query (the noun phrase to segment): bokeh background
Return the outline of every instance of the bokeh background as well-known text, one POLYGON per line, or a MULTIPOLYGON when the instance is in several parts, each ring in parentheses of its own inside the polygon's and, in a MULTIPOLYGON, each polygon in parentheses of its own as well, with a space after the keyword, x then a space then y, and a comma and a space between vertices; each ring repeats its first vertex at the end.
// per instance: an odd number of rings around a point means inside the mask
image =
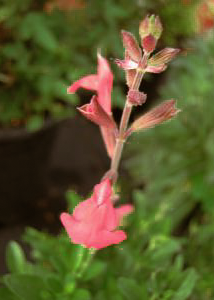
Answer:
MULTIPOLYGON (((178 58, 173 61, 164 73, 145 76, 140 89, 148 95, 147 104, 134 110, 131 120, 161 101, 172 98, 177 99, 177 105, 182 111, 175 120, 131 137, 126 145, 121 166, 118 187, 122 202, 132 202, 136 208, 127 228, 130 238, 123 247, 123 251, 119 248, 105 250, 98 255, 96 272, 92 279, 89 274, 85 283, 78 283, 88 291, 82 298, 70 298, 74 290, 67 288, 65 295, 58 291, 60 299, 144 299, 203 300, 214 299, 214 128, 213 124, 214 112, 213 100, 214 60, 214 0, 55 0, 0 0, 0 268, 1 274, 14 271, 8 258, 15 244, 10 243, 7 257, 6 248, 10 240, 18 241, 24 248, 29 259, 30 245, 34 248, 35 265, 47 261, 50 253, 60 240, 62 251, 69 251, 70 244, 65 242, 66 237, 57 237, 61 229, 59 214, 78 201, 77 192, 82 198, 86 197, 108 168, 109 162, 98 128, 78 114, 75 107, 87 103, 94 93, 82 89, 75 95, 66 95, 67 86, 84 75, 96 73, 97 59, 97 49, 107 58, 114 73, 114 87, 112 97, 114 118, 119 122, 127 91, 123 72, 116 67, 114 59, 123 57, 123 49, 120 32, 123 28, 138 36, 139 21, 149 14, 159 15, 164 28, 157 50, 167 47, 174 47, 182 50, 178 58), (36 229, 28 229, 23 242, 23 236, 26 225, 36 229)), ((58 254, 57 250, 49 264, 64 274, 69 273, 69 269, 61 269, 55 260, 58 254)), ((41 299, 10 296, 3 294, 6 299, 41 299)))

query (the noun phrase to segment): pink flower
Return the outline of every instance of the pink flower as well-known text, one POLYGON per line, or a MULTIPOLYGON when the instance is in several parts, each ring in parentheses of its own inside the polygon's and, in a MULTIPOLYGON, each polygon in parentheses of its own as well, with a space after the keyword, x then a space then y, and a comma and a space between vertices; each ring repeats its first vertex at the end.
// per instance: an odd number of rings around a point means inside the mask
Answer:
POLYGON ((88 248, 102 249, 113 244, 118 244, 127 238, 127 237, 124 231, 116 229, 119 225, 122 218, 133 211, 133 205, 124 205, 118 208, 114 208, 111 201, 112 193, 111 185, 109 179, 105 179, 94 187, 94 191, 91 197, 77 205, 72 215, 63 212, 60 217, 61 221, 73 243, 76 244, 81 244, 88 248))
MULTIPOLYGON (((97 91, 98 96, 97 101, 99 105, 102 109, 109 117, 109 118, 113 120, 112 118, 111 105, 111 93, 113 82, 113 75, 106 59, 99 54, 98 55, 98 67, 97 74, 93 75, 89 75, 82 78, 71 85, 67 90, 68 93, 74 93, 80 88, 97 91)), ((105 121, 105 126, 103 126, 103 122, 101 121, 103 114, 98 118, 101 122, 99 124, 105 145, 106 145, 107 151, 110 157, 112 157, 114 151, 115 143, 115 128, 110 127, 105 121)), ((78 109, 85 116, 86 109, 90 109, 90 113, 97 116, 97 112, 93 111, 93 105, 89 104, 91 106, 83 106, 78 109)), ((96 122, 90 118, 93 122, 98 123, 96 120, 96 122)))

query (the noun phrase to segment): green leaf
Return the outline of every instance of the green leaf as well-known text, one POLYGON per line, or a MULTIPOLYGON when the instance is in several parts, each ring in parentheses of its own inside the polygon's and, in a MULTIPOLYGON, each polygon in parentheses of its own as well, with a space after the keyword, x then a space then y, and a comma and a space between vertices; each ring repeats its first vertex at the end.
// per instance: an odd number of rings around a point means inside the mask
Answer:
POLYGON ((76 282, 74 278, 73 274, 67 274, 65 278, 64 287, 64 293, 68 294, 72 294, 74 291, 76 287, 76 282))
POLYGON ((6 251, 6 263, 8 268, 11 273, 25 273, 26 271, 26 267, 27 261, 26 263, 25 255, 22 249, 18 243, 14 241, 11 241, 8 245, 6 251))
POLYGON ((40 24, 39 26, 35 28, 35 40, 37 43, 39 45, 45 49, 49 51, 56 51, 58 44, 57 46, 57 42, 55 38, 55 37, 52 32, 48 27, 43 26, 43 24, 40 24))
POLYGON ((72 295, 72 300, 90 300, 91 298, 90 292, 88 290, 80 288, 81 289, 77 289, 72 295))
POLYGON ((31 131, 37 130, 37 129, 41 128, 44 122, 44 120, 42 116, 38 115, 33 115, 35 116, 30 117, 26 125, 26 128, 31 131))
POLYGON ((168 261, 169 257, 171 256, 180 249, 180 245, 178 241, 176 240, 163 235, 157 235, 152 238, 150 242, 150 254, 151 258, 154 263, 161 263, 165 261, 168 261))
POLYGON ((22 39, 31 39, 35 41, 38 45, 45 49, 49 51, 55 51, 58 47, 56 38, 55 37, 51 30, 48 26, 47 21, 44 15, 38 13, 32 12, 27 15, 23 20, 19 28, 19 34, 22 39))
POLYGON ((121 292, 124 296, 126 299, 130 300, 134 299, 135 300, 147 300, 148 298, 148 296, 145 287, 141 286, 143 285, 138 285, 134 279, 120 277, 118 281, 118 286, 121 292))
POLYGON ((191 294, 194 288, 198 278, 198 276, 195 270, 193 269, 189 269, 191 270, 188 270, 184 280, 183 281, 177 292, 175 294, 173 298, 173 300, 184 300, 188 298, 191 294))
POLYGON ((80 196, 75 192, 71 190, 70 190, 66 192, 66 199, 68 203, 69 208, 69 212, 72 213, 73 210, 78 204, 81 200, 80 196))
POLYGON ((83 279, 84 280, 90 280, 102 274, 106 268, 106 263, 101 261, 96 260, 92 262, 90 266, 86 271, 84 274, 83 279))
POLYGON ((6 20, 11 17, 11 16, 13 13, 13 8, 10 6, 6 7, 5 5, 5 7, 1 7, 0 12, 0 22, 2 22, 6 20))
POLYGON ((48 276, 46 281, 49 288, 55 293, 60 293, 63 289, 63 285, 60 279, 57 275, 53 274, 50 276, 48 276))
POLYGON ((21 298, 23 300, 43 300, 42 293, 44 292, 48 292, 46 286, 44 282, 40 277, 33 275, 25 275, 21 274, 17 275, 13 274, 15 275, 7 275, 3 277, 4 282, 7 287, 15 294, 21 298))
POLYGON ((5 300, 16 300, 16 298, 12 292, 6 287, 0 287, 0 299, 5 300))

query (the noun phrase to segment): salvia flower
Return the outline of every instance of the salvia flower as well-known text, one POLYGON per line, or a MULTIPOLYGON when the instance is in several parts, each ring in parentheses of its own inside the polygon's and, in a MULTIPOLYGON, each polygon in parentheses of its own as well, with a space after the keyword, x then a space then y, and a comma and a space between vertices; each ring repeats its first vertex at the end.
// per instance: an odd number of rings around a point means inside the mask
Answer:
POLYGON ((117 230, 123 217, 133 211, 133 205, 124 205, 118 208, 114 208, 111 200, 112 196, 112 187, 109 179, 105 179, 100 183, 95 186, 92 196, 88 199, 78 204, 74 210, 73 215, 66 213, 61 213, 61 221, 73 243, 83 245, 88 248, 101 249, 114 244, 118 244, 127 238, 126 233, 121 230, 117 230))
POLYGON ((114 151, 115 143, 115 135, 116 127, 111 125, 115 124, 112 117, 111 106, 111 94, 113 82, 113 75, 106 59, 99 54, 98 55, 98 67, 97 74, 93 75, 88 75, 73 83, 67 90, 68 93, 74 93, 80 88, 88 89, 89 90, 93 90, 97 92, 97 96, 96 100, 92 99, 90 104, 79 107, 78 110, 86 117, 100 126, 101 131, 104 142, 109 156, 112 157, 114 151), (109 120, 109 123, 106 121, 109 120))

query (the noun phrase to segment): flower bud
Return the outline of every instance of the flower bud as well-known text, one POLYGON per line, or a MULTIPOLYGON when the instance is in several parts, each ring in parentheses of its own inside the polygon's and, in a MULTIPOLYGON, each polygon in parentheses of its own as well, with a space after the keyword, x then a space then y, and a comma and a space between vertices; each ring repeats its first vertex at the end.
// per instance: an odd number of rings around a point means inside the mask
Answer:
POLYGON ((169 62, 180 52, 180 49, 170 48, 166 48, 160 51, 149 59, 149 65, 153 66, 157 66, 168 63, 169 62))
POLYGON ((141 40, 141 43, 143 48, 146 53, 152 53, 155 49, 157 40, 155 39, 153 35, 150 34, 148 35, 141 40))
POLYGON ((128 102, 133 105, 135 106, 144 104, 147 98, 147 95, 145 93, 137 91, 138 90, 129 90, 128 95, 128 102))
POLYGON ((140 24, 139 29, 139 33, 141 38, 141 42, 143 49, 148 53, 152 53, 150 52, 154 51, 156 44, 162 33, 163 28, 160 20, 158 16, 152 15, 151 16, 147 16, 140 24))
POLYGON ((163 64, 162 65, 156 66, 148 65, 146 69, 146 72, 151 73, 160 73, 166 70, 167 66, 168 65, 163 64))
POLYGON ((147 15, 145 19, 140 23, 139 30, 140 37, 143 38, 150 34, 153 35, 156 40, 158 40, 160 37, 162 33, 163 29, 161 22, 159 17, 154 15, 149 16, 147 15))
POLYGON ((156 125, 163 123, 163 122, 168 120, 175 116, 180 110, 175 107, 176 101, 174 100, 168 100, 159 105, 151 110, 147 113, 142 116, 135 121, 134 122, 131 127, 131 131, 137 131, 153 127, 156 125))
POLYGON ((142 55, 142 53, 137 41, 136 40, 134 36, 129 32, 122 30, 122 32, 123 44, 125 49, 129 54, 130 58, 136 62, 137 62, 141 59, 142 55))

